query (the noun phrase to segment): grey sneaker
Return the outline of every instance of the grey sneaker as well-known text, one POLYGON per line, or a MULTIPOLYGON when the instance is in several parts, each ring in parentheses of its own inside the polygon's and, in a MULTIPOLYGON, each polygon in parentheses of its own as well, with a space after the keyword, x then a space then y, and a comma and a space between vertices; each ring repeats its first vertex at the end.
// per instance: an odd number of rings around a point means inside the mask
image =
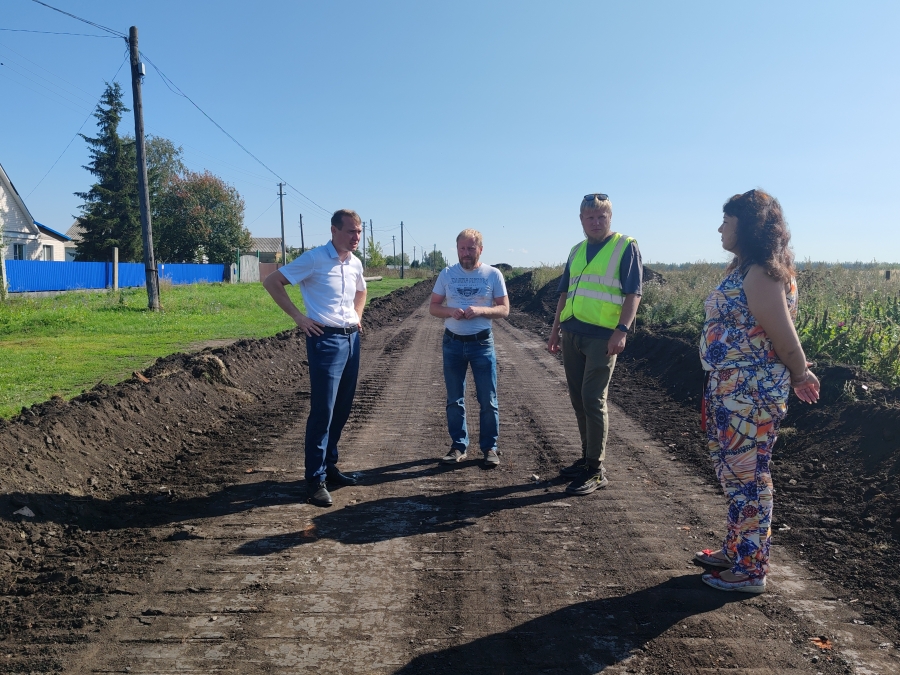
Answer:
POLYGON ((602 466, 596 469, 587 469, 566 488, 565 493, 579 496, 589 494, 607 485, 608 481, 605 475, 605 470, 602 466))
POLYGON ((565 467, 560 470, 560 476, 567 478, 575 478, 581 475, 587 468, 586 457, 581 457, 570 465, 565 467))
POLYGON ((442 458, 442 463, 447 464, 454 464, 463 461, 467 458, 466 451, 455 448, 451 448, 447 455, 442 458))
POLYGON ((492 449, 484 453, 484 464, 486 468, 494 468, 500 465, 500 460, 497 451, 492 449))

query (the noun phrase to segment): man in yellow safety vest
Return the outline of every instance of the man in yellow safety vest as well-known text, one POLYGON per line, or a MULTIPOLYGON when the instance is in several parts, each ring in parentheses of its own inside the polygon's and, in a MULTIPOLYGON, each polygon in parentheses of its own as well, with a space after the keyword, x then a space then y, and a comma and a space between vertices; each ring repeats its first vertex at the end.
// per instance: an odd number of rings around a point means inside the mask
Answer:
POLYGON ((607 393, 617 357, 625 348, 627 331, 634 321, 642 292, 642 262, 637 243, 633 238, 611 231, 612 207, 607 194, 595 193, 584 196, 580 210, 580 218, 586 239, 572 248, 559 286, 560 296, 548 344, 550 353, 562 352, 569 393, 576 417, 582 446, 582 457, 560 471, 561 476, 572 479, 565 492, 575 495, 588 495, 608 483, 603 465, 608 433, 607 393))

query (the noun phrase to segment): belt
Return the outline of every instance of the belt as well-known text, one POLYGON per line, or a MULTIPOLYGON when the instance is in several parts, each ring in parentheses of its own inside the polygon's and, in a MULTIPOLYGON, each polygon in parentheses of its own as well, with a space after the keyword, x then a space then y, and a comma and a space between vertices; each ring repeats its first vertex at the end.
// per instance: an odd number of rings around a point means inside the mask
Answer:
POLYGON ((359 325, 355 325, 353 326, 345 327, 341 327, 319 326, 323 333, 328 334, 351 335, 359 331, 359 325))
POLYGON ((459 335, 454 333, 447 329, 445 329, 445 335, 449 337, 450 339, 463 342, 479 341, 488 339, 491 335, 491 329, 486 329, 478 333, 469 335, 459 335))

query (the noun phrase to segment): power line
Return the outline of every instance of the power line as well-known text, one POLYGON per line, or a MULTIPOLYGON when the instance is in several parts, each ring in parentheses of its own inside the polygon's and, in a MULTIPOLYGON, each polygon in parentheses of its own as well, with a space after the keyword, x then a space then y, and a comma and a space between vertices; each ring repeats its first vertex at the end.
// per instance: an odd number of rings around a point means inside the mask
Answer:
MULTIPOLYGON (((331 212, 304 194, 298 189, 279 175, 251 152, 221 126, 195 102, 186 94, 158 67, 143 53, 139 52, 141 57, 155 69, 170 91, 186 99, 202 114, 224 134, 246 153, 273 175, 292 189, 305 200, 326 214, 330 216, 331 212)), ((50 5, 40 0, 31 0, 43 6, 121 38, 128 42, 128 36, 124 33, 93 22, 50 5)))
POLYGON ((31 0, 36 3, 63 14, 94 27, 100 29, 127 40, 127 36, 126 34, 104 26, 80 17, 52 6, 40 0, 31 0))
MULTIPOLYGON (((50 70, 16 50, 5 44, 0 44, 0 46, 16 55, 53 77, 67 84, 73 89, 77 90, 87 95, 87 100, 92 103, 94 99, 94 94, 73 83, 59 75, 54 71, 50 70)), ((27 70, 42 78, 49 82, 46 78, 23 66, 27 70)), ((125 52, 127 55, 127 48, 125 52)))
POLYGON ((101 38, 108 39, 118 39, 118 36, 112 35, 102 35, 82 34, 63 32, 37 31, 37 30, 22 29, 0 28, 0 31, 17 32, 22 32, 44 34, 59 35, 80 36, 101 38))
MULTIPOLYGON (((200 112, 223 133, 257 162, 281 181, 294 190, 311 204, 318 208, 325 213, 331 215, 331 212, 326 209, 304 194, 274 171, 251 152, 221 126, 195 102, 188 96, 149 59, 142 51, 140 56, 145 59, 158 73, 168 88, 174 93, 186 99, 200 112)), ((32 0, 36 2, 40 0, 32 0)))
POLYGON ((249 228, 252 225, 258 220, 278 201, 278 197, 277 196, 268 207, 255 219, 248 225, 245 227, 249 228))
MULTIPOLYGON (((36 190, 60 160, 74 141, 79 135, 83 127, 94 113, 93 109, 82 123, 78 130, 69 142, 65 148, 53 164, 44 175, 26 196, 26 199, 36 190)), ((128 55, 126 55, 112 79, 114 81, 128 57, 128 55)), ((102 99, 98 100, 98 106, 102 99)))

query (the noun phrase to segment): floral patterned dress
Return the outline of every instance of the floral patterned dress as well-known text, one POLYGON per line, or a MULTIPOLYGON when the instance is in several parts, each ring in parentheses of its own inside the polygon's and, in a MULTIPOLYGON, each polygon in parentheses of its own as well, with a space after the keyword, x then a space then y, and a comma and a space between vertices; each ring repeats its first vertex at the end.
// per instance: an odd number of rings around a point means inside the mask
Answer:
MULTIPOLYGON (((787 411, 787 401, 790 390, 790 373, 775 353, 772 343, 750 312, 743 286, 744 273, 738 269, 727 276, 705 301, 706 319, 700 341, 700 356, 703 367, 708 373, 701 424, 706 431, 709 451, 716 473, 728 500, 727 531, 723 544, 723 551, 733 563, 732 572, 755 578, 764 577, 768 569, 773 499, 773 488, 769 464, 779 425, 787 411)), ((796 281, 792 279, 786 297, 792 319, 796 318, 797 296, 796 281)))

